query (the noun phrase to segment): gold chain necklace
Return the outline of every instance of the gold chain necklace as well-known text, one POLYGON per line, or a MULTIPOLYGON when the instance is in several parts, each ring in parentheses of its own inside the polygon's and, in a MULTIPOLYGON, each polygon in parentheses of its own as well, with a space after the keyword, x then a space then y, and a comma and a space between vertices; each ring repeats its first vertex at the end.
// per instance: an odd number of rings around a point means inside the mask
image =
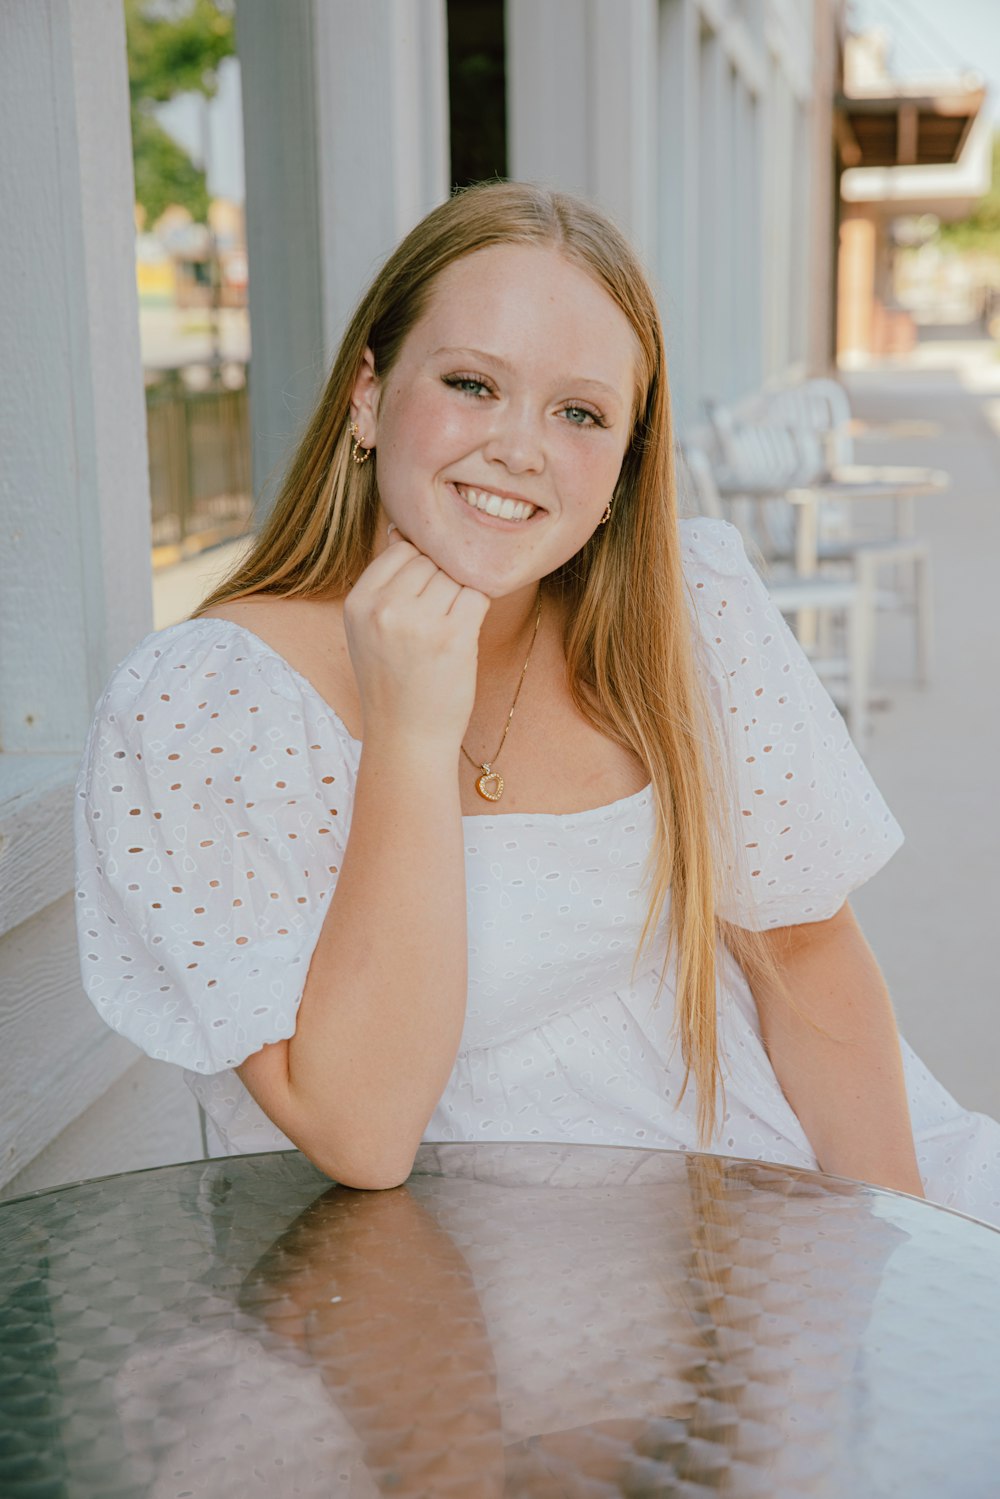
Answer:
POLYGON ((496 770, 492 768, 503 748, 511 723, 516 705, 530 660, 537 635, 541 616, 541 591, 539 588, 535 624, 529 649, 518 683, 499 746, 490 762, 478 762, 468 753, 463 744, 459 747, 471 764, 481 772, 475 783, 477 792, 486 800, 496 802, 501 799, 504 788, 503 778, 496 770))

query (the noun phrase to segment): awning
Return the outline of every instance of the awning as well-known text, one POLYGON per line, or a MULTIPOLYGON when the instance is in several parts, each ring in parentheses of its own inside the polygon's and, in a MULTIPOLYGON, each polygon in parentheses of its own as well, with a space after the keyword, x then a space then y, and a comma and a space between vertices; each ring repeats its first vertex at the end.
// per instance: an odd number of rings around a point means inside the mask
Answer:
POLYGON ((953 85, 923 93, 910 92, 839 94, 835 97, 835 132, 842 165, 846 168, 947 165, 956 164, 987 94, 984 86, 969 88, 953 85))

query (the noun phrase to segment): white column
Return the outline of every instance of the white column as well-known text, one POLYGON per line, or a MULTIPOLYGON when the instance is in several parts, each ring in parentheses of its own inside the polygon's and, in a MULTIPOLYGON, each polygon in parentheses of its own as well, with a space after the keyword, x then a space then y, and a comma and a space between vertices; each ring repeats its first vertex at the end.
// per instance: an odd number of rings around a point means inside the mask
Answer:
POLYGON ((733 197, 735 217, 731 250, 734 266, 733 348, 732 352, 737 379, 737 397, 745 396, 759 388, 762 378, 760 336, 762 293, 760 221, 761 169, 759 138, 759 103, 749 85, 741 78, 736 81, 735 101, 736 121, 734 144, 733 197))
POLYGON ((657 139, 656 102, 657 0, 506 0, 506 34, 508 93, 508 158, 510 177, 542 183, 590 198, 617 222, 652 270, 655 266, 657 139))
POLYGON ((835 91, 837 62, 837 12, 835 0, 814 0, 813 21, 813 74, 811 94, 808 174, 811 182, 811 239, 806 284, 808 342, 806 354, 807 368, 810 373, 827 373, 834 361, 835 336, 834 325, 836 260, 835 201, 838 185, 835 180, 833 141, 833 96, 835 91))
POLYGON ((765 379, 776 379, 783 375, 788 366, 790 339, 790 304, 793 210, 792 194, 793 130, 793 103, 787 79, 779 57, 772 53, 769 64, 770 74, 766 100, 764 158, 768 165, 764 180, 764 242, 767 247, 764 316, 765 337, 763 371, 765 379))
POLYGON ((134 204, 124 23, 121 0, 6 0, 0 7, 0 399, 3 433, 0 445, 0 993, 0 1184, 15 1174, 131 1066, 136 1051, 102 1024, 81 993, 73 910, 72 793, 79 759, 95 701, 114 664, 151 628, 150 512, 134 254, 134 204))
POLYGON ((790 297, 789 362, 800 375, 804 375, 807 369, 810 338, 809 278, 813 251, 813 242, 817 229, 817 215, 814 201, 816 185, 811 169, 811 107, 793 97, 791 104, 794 143, 791 164, 789 243, 790 247, 790 297))
POLYGON ((390 250, 429 211, 448 196, 450 180, 446 11, 442 0, 316 0, 314 64, 317 107, 317 153, 324 302, 324 329, 328 354, 332 354, 360 294, 390 250))
POLYGON ((0 320, 0 406, 3 412, 0 476, 3 539, 0 555, 0 741, 4 754, 79 752, 96 695, 111 667, 152 624, 148 466, 134 258, 134 198, 123 16, 119 0, 8 0, 0 9, 0 320))
POLYGON ((699 255, 699 194, 710 189, 699 174, 699 16, 696 0, 664 0, 661 6, 658 57, 658 107, 657 132, 661 143, 657 203, 659 216, 657 264, 675 420, 681 432, 703 420, 696 402, 699 377, 698 309, 700 276, 704 274, 699 255))
POLYGON ((764 377, 783 380, 795 372, 800 352, 804 354, 803 327, 808 269, 818 222, 803 191, 803 173, 808 171, 808 147, 798 109, 810 106, 819 75, 813 60, 813 0, 772 2, 764 20, 768 55, 764 148, 765 222, 764 243, 767 248, 767 289, 765 312, 764 377))
POLYGON ((246 185, 246 225, 249 265, 249 306, 252 350, 249 377, 253 486, 261 519, 269 507, 284 463, 308 416, 321 383, 325 364, 317 157, 318 149, 313 61, 314 33, 313 0, 285 0, 279 10, 270 0, 237 0, 236 37, 240 61, 246 185))
POLYGON ((741 394, 734 341, 738 336, 734 316, 736 278, 740 270, 741 250, 736 237, 739 230, 734 198, 735 182, 735 77, 722 37, 718 35, 712 56, 715 119, 714 132, 714 167, 710 179, 716 202, 714 235, 711 244, 704 247, 714 266, 714 294, 711 307, 715 369, 713 387, 722 400, 732 402, 741 394))
POLYGON ((699 355, 696 392, 699 418, 704 415, 701 400, 724 401, 728 334, 721 322, 720 298, 724 295, 724 274, 731 248, 721 233, 721 223, 728 206, 725 200, 726 167, 723 122, 722 78, 725 61, 719 34, 714 31, 701 34, 698 52, 698 127, 699 173, 697 207, 699 274, 697 311, 699 355))
POLYGON ((254 446, 254 482, 261 514, 270 504, 280 473, 309 414, 349 314, 376 269, 397 241, 449 191, 446 18, 444 0, 284 0, 237 0, 237 37, 243 81, 252 354, 250 391, 254 446))

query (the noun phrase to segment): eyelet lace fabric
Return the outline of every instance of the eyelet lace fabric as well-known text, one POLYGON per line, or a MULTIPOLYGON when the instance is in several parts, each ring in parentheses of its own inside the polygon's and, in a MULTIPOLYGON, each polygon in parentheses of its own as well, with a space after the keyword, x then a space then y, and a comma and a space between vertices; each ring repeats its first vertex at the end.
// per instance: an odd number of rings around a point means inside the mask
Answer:
MULTIPOLYGON (((279 1148, 290 1143, 261 1111, 232 1070, 252 1052, 293 1034, 308 969, 346 848, 361 746, 307 680, 253 633, 227 620, 188 620, 145 637, 116 668, 96 708, 75 789, 76 912, 84 990, 105 1021, 152 1057, 180 1065, 210 1119, 217 1149, 238 1152, 279 1148)), ((673 1038, 673 971, 657 998, 666 917, 646 963, 632 971, 645 911, 643 869, 655 826, 650 788, 614 803, 574 814, 494 814, 464 818, 470 975, 466 1021, 454 1070, 426 1132, 427 1140, 544 1140, 696 1149, 694 1086, 677 1108, 683 1069, 673 1038)), ((827 693, 746 557, 739 531, 724 521, 700 518, 679 523, 699 669, 720 724, 737 795, 731 891, 719 914, 736 925, 758 929, 823 920, 892 856, 904 839, 827 693)), ((726 1116, 713 1148, 727 1154, 815 1168, 816 1158, 763 1049, 756 1007, 742 972, 719 945, 719 1031, 726 1088, 726 1116)), ((902 1042, 918 1160, 930 1198, 1000 1224, 1000 1124, 961 1108, 902 1042)))

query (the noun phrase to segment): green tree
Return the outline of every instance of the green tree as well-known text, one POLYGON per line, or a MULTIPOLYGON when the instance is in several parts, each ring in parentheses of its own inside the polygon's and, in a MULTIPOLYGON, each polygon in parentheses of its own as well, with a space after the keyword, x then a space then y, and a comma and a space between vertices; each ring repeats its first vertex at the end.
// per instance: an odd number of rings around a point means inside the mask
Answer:
POLYGON ((217 91, 218 68, 223 58, 234 53, 233 0, 124 0, 126 24, 136 198, 152 223, 171 202, 183 205, 197 221, 206 222, 209 198, 204 173, 156 121, 153 108, 181 93, 198 92, 211 99, 217 91))
POLYGON ((990 253, 1000 258, 1000 134, 996 134, 993 140, 991 188, 979 201, 971 214, 962 220, 942 225, 939 234, 942 245, 961 251, 974 251, 990 253))
POLYGON ((169 205, 178 204, 185 206, 197 222, 206 222, 209 200, 204 172, 195 166, 190 156, 158 123, 149 113, 134 109, 132 117, 132 140, 135 175, 135 198, 145 208, 147 225, 155 222, 169 205))

